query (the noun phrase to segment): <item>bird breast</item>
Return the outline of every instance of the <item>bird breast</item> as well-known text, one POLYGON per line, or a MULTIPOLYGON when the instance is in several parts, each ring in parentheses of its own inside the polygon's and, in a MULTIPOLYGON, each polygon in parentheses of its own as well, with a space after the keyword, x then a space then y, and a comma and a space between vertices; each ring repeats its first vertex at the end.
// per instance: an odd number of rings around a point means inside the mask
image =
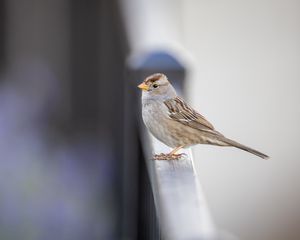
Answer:
POLYGON ((174 148, 179 146, 184 145, 182 141, 182 137, 179 136, 181 131, 182 131, 181 127, 183 127, 179 123, 173 120, 169 116, 169 110, 163 102, 155 100, 147 100, 143 102, 142 113, 143 120, 146 126, 153 135, 159 140, 170 147, 174 148))
POLYGON ((168 111, 167 107, 163 103, 153 100, 143 101, 142 114, 143 120, 146 126, 149 130, 154 136, 155 137, 162 142, 171 147, 175 147, 175 146, 174 142, 170 136, 170 134, 168 122, 168 111))

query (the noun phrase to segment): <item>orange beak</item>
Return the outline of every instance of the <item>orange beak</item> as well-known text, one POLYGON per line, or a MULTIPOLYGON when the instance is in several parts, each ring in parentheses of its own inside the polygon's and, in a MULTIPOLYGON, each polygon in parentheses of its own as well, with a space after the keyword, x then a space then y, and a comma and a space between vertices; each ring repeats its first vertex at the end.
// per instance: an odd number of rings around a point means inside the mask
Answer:
POLYGON ((144 83, 139 84, 138 87, 139 88, 145 91, 148 91, 149 90, 149 86, 147 85, 143 82, 144 83))

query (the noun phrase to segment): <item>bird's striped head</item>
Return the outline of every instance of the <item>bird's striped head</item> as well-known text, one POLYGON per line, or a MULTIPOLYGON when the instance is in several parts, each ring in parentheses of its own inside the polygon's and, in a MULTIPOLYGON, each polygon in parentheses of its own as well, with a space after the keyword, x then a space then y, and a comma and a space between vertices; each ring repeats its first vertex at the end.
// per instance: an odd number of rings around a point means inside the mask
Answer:
POLYGON ((165 75, 161 73, 156 73, 151 75, 146 78, 145 79, 142 83, 137 86, 144 91, 152 91, 157 89, 157 90, 162 86, 166 86, 170 84, 166 76, 167 75, 165 75))
POLYGON ((149 98, 163 98, 163 99, 176 96, 176 93, 174 89, 168 80, 167 76, 161 73, 156 73, 149 76, 140 84, 138 86, 142 91, 143 89, 143 96, 147 96, 149 98))

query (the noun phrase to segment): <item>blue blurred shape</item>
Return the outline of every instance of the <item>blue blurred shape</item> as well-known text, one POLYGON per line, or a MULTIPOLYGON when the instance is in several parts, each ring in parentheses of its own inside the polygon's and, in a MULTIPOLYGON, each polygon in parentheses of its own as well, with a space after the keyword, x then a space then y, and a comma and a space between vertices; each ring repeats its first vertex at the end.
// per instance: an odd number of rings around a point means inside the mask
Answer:
POLYGON ((177 70, 181 70, 183 71, 185 69, 182 63, 174 56, 176 54, 171 54, 165 51, 152 51, 152 52, 135 55, 130 61, 130 64, 133 69, 158 69, 177 70))

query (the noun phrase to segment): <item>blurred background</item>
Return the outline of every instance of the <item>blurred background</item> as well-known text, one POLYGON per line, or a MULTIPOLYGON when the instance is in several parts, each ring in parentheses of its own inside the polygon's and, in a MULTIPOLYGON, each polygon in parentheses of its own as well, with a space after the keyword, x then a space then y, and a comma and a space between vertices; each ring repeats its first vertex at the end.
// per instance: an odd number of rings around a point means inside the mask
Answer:
POLYGON ((87 0, 29 0, 25 2, 14 0, 0 0, 0 230, 0 239, 143 239, 143 227, 136 223, 141 218, 140 203, 141 182, 146 181, 138 171, 141 157, 135 115, 138 99, 136 83, 142 79, 131 79, 130 68, 136 69, 141 62, 142 53, 162 50, 181 60, 186 69, 185 98, 221 131, 227 136, 259 150, 271 156, 270 161, 264 161, 244 152, 235 149, 206 146, 194 146, 195 163, 212 215, 218 228, 226 230, 241 239, 250 240, 300 240, 300 188, 296 186, 299 181, 300 151, 298 145, 300 110, 297 106, 300 101, 300 2, 294 0, 214 1, 152 0, 87 0))
POLYGON ((262 151, 270 156, 270 160, 265 161, 239 150, 227 148, 220 148, 209 146, 198 146, 193 148, 200 180, 207 198, 212 214, 218 226, 233 233, 241 239, 258 240, 300 239, 300 188, 296 186, 300 179, 300 153, 298 137, 300 133, 300 109, 298 105, 300 101, 299 85, 300 75, 300 2, 291 0, 285 1, 278 0, 242 1, 228 0, 230 1, 185 1, 183 5, 183 17, 182 34, 186 48, 193 53, 196 68, 192 77, 188 84, 188 96, 192 105, 211 121, 217 129, 227 136, 262 151))
POLYGON ((0 239, 120 239, 121 213, 122 126, 123 118, 123 109, 120 104, 123 100, 124 68, 126 45, 123 35, 116 1, 102 1, 32 0, 26 1, 0 0, 0 66, 1 70, 0 83, 0 149, 1 154, 0 167, 0 239))

